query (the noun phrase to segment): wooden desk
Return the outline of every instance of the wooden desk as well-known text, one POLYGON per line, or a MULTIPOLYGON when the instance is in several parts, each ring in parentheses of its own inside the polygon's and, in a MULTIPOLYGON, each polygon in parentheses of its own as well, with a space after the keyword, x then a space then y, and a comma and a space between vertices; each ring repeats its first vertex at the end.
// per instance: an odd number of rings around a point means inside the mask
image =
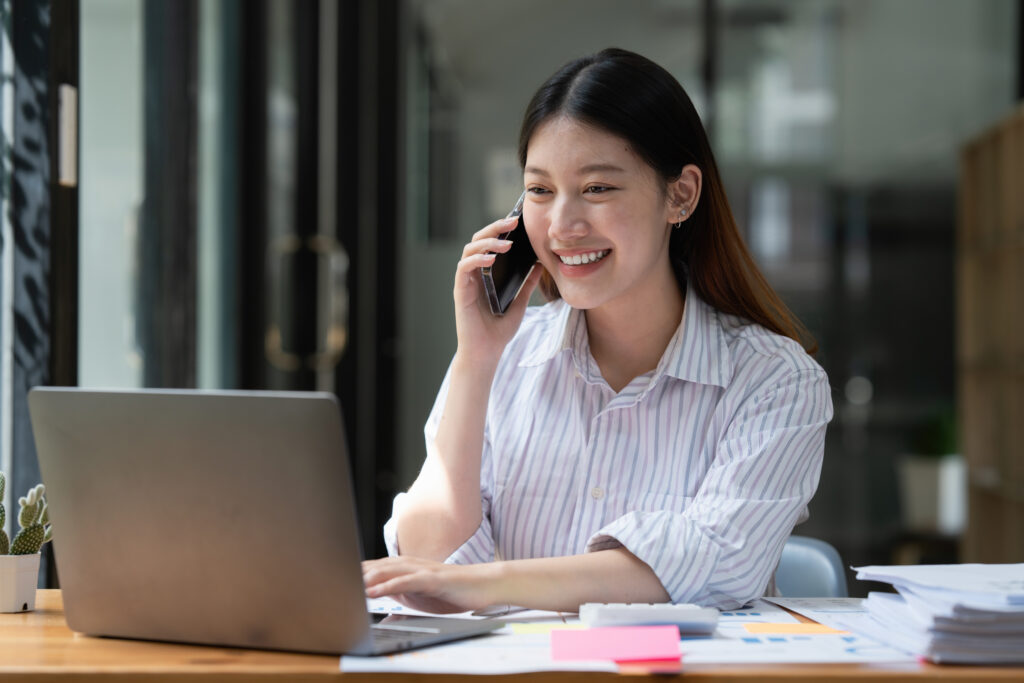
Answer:
MULTIPOLYGON (((423 677, 394 674, 340 674, 338 657, 280 653, 87 637, 71 632, 65 624, 61 594, 55 590, 39 591, 36 612, 0 615, 0 676, 4 681, 67 682, 110 680, 151 682, 228 682, 286 680, 300 683, 336 679, 349 683, 361 681, 388 683, 423 677)), ((825 679, 839 681, 902 682, 932 678, 947 681, 976 681, 983 680, 1024 681, 1024 668, 991 668, 924 665, 894 668, 841 665, 703 666, 685 667, 685 678, 656 677, 657 682, 671 680, 760 683, 809 682, 825 679)), ((534 683, 620 679, 612 674, 547 672, 510 677, 534 683)), ((480 681, 480 676, 430 676, 430 681, 480 681)), ((628 682, 636 677, 620 677, 628 682)))

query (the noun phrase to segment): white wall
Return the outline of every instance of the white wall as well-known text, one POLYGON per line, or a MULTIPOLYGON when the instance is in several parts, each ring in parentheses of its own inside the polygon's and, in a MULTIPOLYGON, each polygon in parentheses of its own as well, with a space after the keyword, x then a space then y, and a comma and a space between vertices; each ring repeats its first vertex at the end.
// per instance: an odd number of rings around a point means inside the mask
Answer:
POLYGON ((910 183, 955 180, 960 145, 1009 111, 1014 102, 1017 17, 1017 3, 1012 0, 986 0, 967 2, 956 0, 877 0, 844 3, 844 29, 841 34, 838 87, 840 123, 838 130, 839 154, 836 175, 842 181, 858 184, 886 181, 910 183))

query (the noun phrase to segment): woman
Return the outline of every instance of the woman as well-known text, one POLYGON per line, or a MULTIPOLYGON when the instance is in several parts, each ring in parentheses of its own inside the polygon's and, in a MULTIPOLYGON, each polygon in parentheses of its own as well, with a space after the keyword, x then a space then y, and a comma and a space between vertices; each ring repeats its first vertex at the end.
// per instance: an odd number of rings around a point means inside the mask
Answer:
POLYGON ((511 244, 499 239, 516 221, 496 221, 474 235, 457 267, 454 292, 458 348, 425 429, 428 453, 421 472, 408 493, 399 495, 385 534, 392 557, 363 563, 368 596, 391 595, 410 605, 432 611, 459 611, 503 604, 571 612, 584 602, 688 602, 734 608, 766 593, 787 536, 806 513, 820 474, 825 426, 833 414, 827 377, 799 343, 803 330, 761 276, 739 237, 705 133, 688 95, 667 71, 637 54, 612 48, 564 66, 539 89, 526 110, 518 148, 527 193, 523 213, 525 228, 540 263, 504 318, 491 316, 477 273, 511 244), (539 283, 551 303, 527 309, 527 298, 539 283))

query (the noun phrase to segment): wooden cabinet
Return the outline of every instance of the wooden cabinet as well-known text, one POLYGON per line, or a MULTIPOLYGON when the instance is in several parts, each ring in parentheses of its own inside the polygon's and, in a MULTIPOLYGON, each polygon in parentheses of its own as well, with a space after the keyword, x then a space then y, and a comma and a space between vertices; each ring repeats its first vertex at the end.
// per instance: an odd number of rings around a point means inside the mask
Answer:
POLYGON ((961 447, 968 463, 969 505, 962 560, 966 562, 1024 562, 1024 107, 965 145, 961 156, 957 242, 957 369, 961 447))

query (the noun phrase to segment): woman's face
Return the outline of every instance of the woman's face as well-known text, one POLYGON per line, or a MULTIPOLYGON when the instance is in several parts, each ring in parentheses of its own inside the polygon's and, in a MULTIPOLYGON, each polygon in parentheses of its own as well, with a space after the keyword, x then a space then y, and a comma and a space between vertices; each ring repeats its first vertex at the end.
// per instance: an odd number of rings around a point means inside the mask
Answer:
POLYGON ((532 246, 568 304, 578 309, 596 309, 611 303, 649 307, 651 303, 665 299, 666 286, 676 289, 669 258, 670 223, 678 219, 678 206, 670 203, 665 184, 651 167, 635 154, 623 138, 566 117, 555 118, 540 125, 529 141, 524 177, 527 197, 524 207, 524 221, 532 246))

